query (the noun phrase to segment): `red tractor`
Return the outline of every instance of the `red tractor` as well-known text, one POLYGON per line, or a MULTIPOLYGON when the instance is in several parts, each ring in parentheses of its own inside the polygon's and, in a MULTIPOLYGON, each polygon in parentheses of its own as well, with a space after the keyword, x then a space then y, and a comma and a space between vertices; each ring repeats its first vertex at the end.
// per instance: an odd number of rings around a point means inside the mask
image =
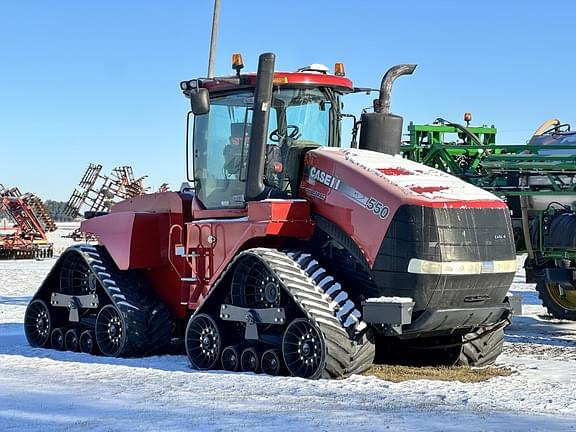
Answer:
POLYGON ((352 149, 341 147, 342 96, 367 89, 355 88, 339 64, 333 76, 319 64, 290 73, 274 72, 274 54, 261 55, 257 74, 241 74, 241 61, 235 62, 236 76, 182 81, 182 92, 190 99, 194 116, 191 152, 194 172, 194 188, 135 197, 116 204, 108 214, 83 221, 81 230, 97 235, 99 245, 76 245, 64 251, 27 308, 24 327, 30 345, 97 353, 107 356, 140 356, 161 351, 179 336, 193 368, 251 371, 311 378, 344 376, 366 370, 374 361, 389 360, 422 364, 490 364, 502 350, 503 329, 509 321, 510 307, 506 295, 516 269, 512 229, 506 205, 493 195, 429 167, 386 154, 398 154, 403 118, 389 113, 390 87, 397 76, 413 73, 414 65, 394 66, 384 77, 373 112, 362 114, 358 146, 354 126, 352 149))

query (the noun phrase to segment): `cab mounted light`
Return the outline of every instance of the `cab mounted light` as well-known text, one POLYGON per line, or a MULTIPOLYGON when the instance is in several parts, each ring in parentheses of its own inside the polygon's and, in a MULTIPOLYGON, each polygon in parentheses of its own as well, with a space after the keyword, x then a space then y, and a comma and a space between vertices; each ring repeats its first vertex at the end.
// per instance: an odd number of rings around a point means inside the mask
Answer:
POLYGON ((236 71, 236 75, 239 76, 241 71, 244 67, 242 56, 241 54, 237 53, 236 53, 232 55, 232 68, 236 71))
POLYGON ((190 80, 188 81, 184 81, 180 82, 180 86, 182 90, 198 89, 198 80, 190 80))
POLYGON ((344 65, 343 63, 337 62, 334 67, 335 73, 333 73, 337 76, 345 76, 345 72, 344 65))

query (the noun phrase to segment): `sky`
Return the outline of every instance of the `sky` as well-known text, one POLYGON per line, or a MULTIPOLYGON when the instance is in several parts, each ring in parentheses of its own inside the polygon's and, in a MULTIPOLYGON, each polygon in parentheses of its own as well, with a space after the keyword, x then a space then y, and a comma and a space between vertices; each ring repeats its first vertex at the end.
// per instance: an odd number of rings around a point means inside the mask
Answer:
MULTIPOLYGON (((0 183, 7 187, 17 186, 24 192, 34 192, 44 199, 67 200, 90 162, 104 165, 105 173, 120 165, 132 165, 136 177, 147 175, 146 185, 155 190, 165 181, 176 191, 186 176, 185 149, 185 123, 189 104, 179 90, 179 81, 206 76, 214 0, 127 1, 16 1, 0 0, 0 183)), ((575 38, 572 30, 576 15, 576 2, 557 0, 550 9, 542 1, 374 1, 294 0, 287 2, 221 0, 215 71, 216 75, 231 74, 231 53, 242 52, 247 71, 255 70, 260 52, 275 52, 277 70, 291 71, 314 62, 333 67, 335 62, 344 62, 347 76, 359 87, 378 87, 385 70, 397 63, 418 63, 414 76, 399 78, 393 90, 391 110, 409 122, 428 123, 439 117, 461 122, 464 111, 472 112, 474 124, 494 124, 498 129, 498 143, 525 143, 540 124, 552 116, 571 123, 576 117, 573 50, 575 38)), ((370 106, 373 96, 354 95, 344 100, 346 112, 359 115, 362 108, 370 106)))

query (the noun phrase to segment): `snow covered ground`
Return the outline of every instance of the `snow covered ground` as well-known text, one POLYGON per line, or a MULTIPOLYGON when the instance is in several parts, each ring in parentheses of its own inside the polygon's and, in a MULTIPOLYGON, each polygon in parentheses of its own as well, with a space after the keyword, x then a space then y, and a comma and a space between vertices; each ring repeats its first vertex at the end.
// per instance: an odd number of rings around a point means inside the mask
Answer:
MULTIPOLYGON (((82 354, 30 348, 25 339, 22 325, 25 306, 55 260, 39 261, 0 261, 0 431, 190 431, 243 430, 260 431, 281 429, 285 432, 310 430, 321 431, 561 431, 576 430, 576 323, 547 319, 533 286, 525 284, 523 271, 518 271, 511 292, 523 296, 524 311, 506 331, 507 343, 498 363, 514 369, 513 375, 473 384, 420 380, 393 383, 366 376, 354 376, 345 380, 311 381, 293 378, 274 378, 262 375, 192 371, 184 356, 165 356, 140 359, 112 359, 82 354)), ((65 226, 52 235, 58 254, 69 242, 59 237, 72 226, 65 226)))

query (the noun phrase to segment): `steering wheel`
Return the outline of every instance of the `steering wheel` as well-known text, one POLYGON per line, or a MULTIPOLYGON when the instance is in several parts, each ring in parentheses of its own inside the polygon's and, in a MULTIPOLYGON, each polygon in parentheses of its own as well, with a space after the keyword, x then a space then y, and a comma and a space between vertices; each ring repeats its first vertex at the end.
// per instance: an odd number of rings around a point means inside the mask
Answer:
MULTIPOLYGON (((287 125, 286 127, 287 137, 293 140, 297 139, 301 136, 299 127, 296 125, 287 125)), ((280 131, 278 128, 271 132, 269 136, 270 141, 275 142, 279 142, 283 140, 286 136, 280 133, 280 131)))

